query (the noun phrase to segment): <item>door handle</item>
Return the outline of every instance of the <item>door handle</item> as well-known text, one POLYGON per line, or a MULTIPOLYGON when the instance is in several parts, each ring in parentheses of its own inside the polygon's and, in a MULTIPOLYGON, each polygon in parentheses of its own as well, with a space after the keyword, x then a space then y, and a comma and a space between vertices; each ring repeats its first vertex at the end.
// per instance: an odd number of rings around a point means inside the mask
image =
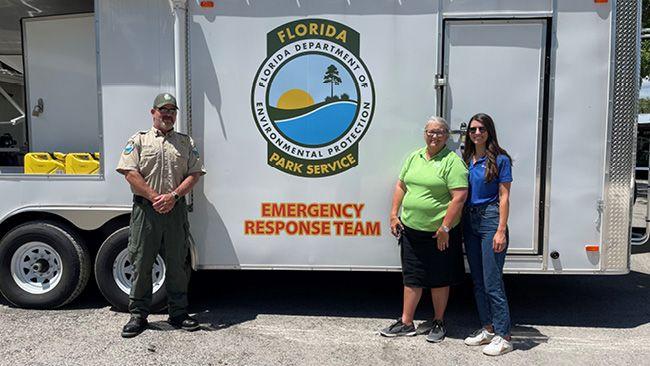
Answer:
POLYGON ((33 107, 32 113, 32 117, 33 116, 37 117, 44 112, 44 105, 42 97, 37 100, 37 104, 33 107))
POLYGON ((466 134, 467 128, 467 123, 465 122, 461 122, 459 128, 460 129, 453 129, 449 132, 452 134, 458 134, 462 136, 463 136, 466 134))

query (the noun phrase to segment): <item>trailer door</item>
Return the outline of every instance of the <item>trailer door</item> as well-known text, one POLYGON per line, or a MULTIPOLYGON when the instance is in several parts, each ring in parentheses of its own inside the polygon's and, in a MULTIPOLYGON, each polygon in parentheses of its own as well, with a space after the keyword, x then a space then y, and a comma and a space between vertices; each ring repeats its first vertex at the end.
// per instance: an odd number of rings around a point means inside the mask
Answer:
POLYGON ((27 119, 30 151, 94 152, 99 150, 99 133, 95 35, 93 14, 75 14, 73 15, 53 16, 23 19, 23 38, 26 96, 26 115, 27 119))
POLYGON ((498 20, 455 20, 447 19, 444 26, 443 74, 447 80, 442 96, 442 112, 456 132, 452 138, 460 150, 459 134, 471 116, 480 112, 489 114, 495 121, 500 145, 508 151, 514 160, 509 224, 510 232, 509 254, 538 254, 541 249, 541 227, 543 223, 543 193, 544 171, 541 166, 545 163, 544 152, 542 148, 546 122, 545 101, 546 89, 545 85, 548 21, 544 19, 498 20))

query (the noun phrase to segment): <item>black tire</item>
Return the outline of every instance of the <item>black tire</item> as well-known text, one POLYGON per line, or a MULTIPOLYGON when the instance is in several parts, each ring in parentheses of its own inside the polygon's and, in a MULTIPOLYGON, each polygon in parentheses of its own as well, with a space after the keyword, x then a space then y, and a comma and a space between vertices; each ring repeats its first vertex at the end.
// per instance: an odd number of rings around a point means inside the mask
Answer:
MULTIPOLYGON (((74 230, 58 223, 42 221, 35 221, 23 224, 9 231, 0 242, 0 291, 7 300, 16 306, 20 307, 38 309, 53 309, 66 305, 75 299, 84 289, 89 279, 91 272, 90 256, 82 240, 74 230), (26 245, 34 242, 46 244, 54 250, 61 260, 61 270, 58 283, 44 293, 31 293, 18 285, 19 280, 15 280, 13 276, 12 259, 15 254, 22 252, 26 245)), ((27 252, 27 258, 32 253, 27 252)))
MULTIPOLYGON (((101 246, 97 254, 95 262, 95 277, 98 286, 101 292, 106 299, 116 310, 124 312, 128 311, 129 296, 119 287, 113 271, 116 259, 122 251, 127 250, 129 237, 129 227, 124 227, 112 233, 104 242, 101 246)), ((152 295, 151 312, 158 312, 166 308, 166 289, 165 291, 164 280, 162 286, 155 292, 152 295)))

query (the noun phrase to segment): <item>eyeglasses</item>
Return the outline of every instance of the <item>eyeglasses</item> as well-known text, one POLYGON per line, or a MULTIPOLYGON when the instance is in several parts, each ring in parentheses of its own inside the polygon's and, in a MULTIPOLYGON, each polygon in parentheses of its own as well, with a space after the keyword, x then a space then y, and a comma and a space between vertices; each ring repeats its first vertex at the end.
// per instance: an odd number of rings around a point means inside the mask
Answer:
POLYGON ((166 108, 162 107, 164 108, 157 108, 158 111, 162 114, 175 114, 177 113, 177 109, 175 108, 166 108))
POLYGON ((441 137, 447 135, 447 131, 443 130, 425 130, 426 135, 430 137, 441 137))
POLYGON ((486 131, 486 128, 481 126, 477 127, 470 127, 469 130, 470 133, 475 133, 480 132, 482 133, 486 131))

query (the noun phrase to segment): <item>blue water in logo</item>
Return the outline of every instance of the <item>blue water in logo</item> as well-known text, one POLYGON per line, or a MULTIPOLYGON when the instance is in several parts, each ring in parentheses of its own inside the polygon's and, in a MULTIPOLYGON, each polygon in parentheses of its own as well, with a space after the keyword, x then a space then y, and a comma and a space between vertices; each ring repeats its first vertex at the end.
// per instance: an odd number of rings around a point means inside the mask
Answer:
POLYGON ((275 121, 276 126, 284 135, 293 140, 304 145, 320 145, 329 143, 340 137, 350 126, 354 119, 357 108, 357 103, 353 102, 337 102, 327 105, 303 115, 291 119, 275 121))

